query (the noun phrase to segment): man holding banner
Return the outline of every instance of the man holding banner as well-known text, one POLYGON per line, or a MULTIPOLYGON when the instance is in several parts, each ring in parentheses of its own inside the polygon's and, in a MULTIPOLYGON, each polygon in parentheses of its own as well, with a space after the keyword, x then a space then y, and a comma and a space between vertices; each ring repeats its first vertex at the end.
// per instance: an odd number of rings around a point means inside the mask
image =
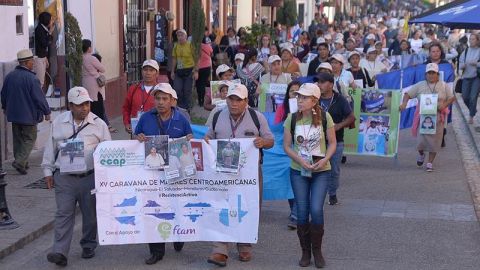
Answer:
MULTIPOLYGON (((227 109, 218 112, 214 115, 212 125, 205 136, 205 140, 214 139, 247 138, 254 138, 254 144, 257 149, 268 149, 274 146, 274 137, 268 125, 266 118, 260 113, 248 107, 248 90, 243 84, 231 84, 229 88, 227 96, 227 109)), ((226 266, 228 255, 228 243, 224 242, 214 242, 214 248, 207 262, 220 266, 226 266)), ((237 247, 239 254, 239 260, 245 262, 250 261, 251 257, 252 245, 249 243, 237 243, 237 247)), ((259 191, 262 192, 262 176, 261 165, 262 161, 260 157, 259 172, 259 191)))
MULTIPOLYGON (((192 130, 188 121, 173 105, 177 95, 174 89, 167 83, 159 83, 150 91, 150 95, 154 96, 155 108, 143 114, 140 119, 135 131, 136 137, 141 143, 147 140, 146 136, 167 135, 171 138, 179 138, 187 136, 189 140, 192 136, 192 130)), ((145 262, 146 264, 151 265, 162 259, 165 253, 165 243, 149 243, 149 247, 151 255, 145 262)), ((174 242, 174 247, 176 251, 181 251, 184 244, 183 242, 174 242)))
POLYGON ((429 152, 429 157, 426 166, 426 172, 433 172, 433 162, 436 156, 436 153, 440 150, 442 139, 444 126, 448 116, 449 110, 448 108, 456 99, 450 87, 444 82, 439 80, 439 68, 437 64, 433 63, 429 63, 426 67, 426 80, 413 85, 408 92, 404 94, 403 101, 399 108, 401 112, 406 108, 409 99, 418 98, 419 102, 415 114, 414 122, 412 128, 412 134, 418 138, 417 143, 417 149, 419 154, 417 160, 417 164, 419 167, 423 165, 425 160, 425 151, 429 152), (428 117, 436 123, 434 133, 431 128, 427 130, 420 127, 420 121, 424 121, 428 117), (427 108, 431 105, 427 104, 427 100, 437 105, 435 110, 431 111, 427 108))
POLYGON ((331 168, 331 175, 328 186, 329 202, 330 205, 334 205, 338 204, 336 193, 339 185, 340 165, 342 158, 344 146, 344 129, 354 123, 355 119, 354 113, 347 100, 341 95, 333 90, 334 84, 334 79, 333 75, 326 73, 320 73, 317 78, 319 87, 321 91, 321 95, 319 103, 322 110, 329 113, 333 119, 337 143, 336 151, 330 160, 331 168))

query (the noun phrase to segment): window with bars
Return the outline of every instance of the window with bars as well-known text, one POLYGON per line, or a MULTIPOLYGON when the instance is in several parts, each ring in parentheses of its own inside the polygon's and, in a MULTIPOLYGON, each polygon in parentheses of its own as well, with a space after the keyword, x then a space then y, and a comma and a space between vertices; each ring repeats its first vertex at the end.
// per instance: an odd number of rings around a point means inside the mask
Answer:
POLYGON ((127 81, 128 85, 137 83, 142 80, 141 68, 143 63, 146 59, 146 48, 147 44, 146 40, 147 30, 146 25, 148 17, 147 4, 147 0, 127 0, 127 6, 125 22, 125 66, 127 74, 127 81))

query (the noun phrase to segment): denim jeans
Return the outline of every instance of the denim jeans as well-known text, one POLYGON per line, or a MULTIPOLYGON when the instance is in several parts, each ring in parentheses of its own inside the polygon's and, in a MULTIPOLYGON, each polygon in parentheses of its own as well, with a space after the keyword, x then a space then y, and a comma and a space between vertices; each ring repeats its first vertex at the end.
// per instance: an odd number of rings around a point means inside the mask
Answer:
POLYGON ((328 192, 329 196, 333 196, 336 195, 336 192, 339 186, 340 168, 341 160, 343 155, 344 143, 345 142, 337 142, 336 150, 334 154, 330 160, 331 168, 331 176, 329 180, 328 188, 328 192))
POLYGON ((295 221, 296 223, 297 217, 297 207, 295 201, 295 199, 288 199, 288 201, 290 208, 290 215, 289 217, 291 221, 295 221))
POLYGON ((300 171, 290 169, 290 178, 294 194, 296 206, 297 206, 297 224, 302 225, 307 224, 310 220, 311 215, 311 223, 317 225, 324 224, 324 217, 323 213, 324 203, 327 191, 327 187, 330 175, 330 171, 328 171, 313 173, 311 178, 301 176, 300 171))
POLYGON ((469 109, 470 117, 474 117, 477 111, 476 106, 477 108, 477 99, 479 94, 480 82, 480 78, 476 77, 474 78, 467 78, 463 79, 462 86, 462 97, 464 101, 464 102, 468 108, 469 109))

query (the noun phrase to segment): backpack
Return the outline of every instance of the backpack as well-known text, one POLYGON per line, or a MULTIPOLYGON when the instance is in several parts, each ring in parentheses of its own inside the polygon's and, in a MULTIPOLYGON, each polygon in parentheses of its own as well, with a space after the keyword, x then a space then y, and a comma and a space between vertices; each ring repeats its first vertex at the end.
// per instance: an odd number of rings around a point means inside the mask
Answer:
MULTIPOLYGON (((294 136, 296 124, 297 118, 297 113, 293 113, 291 117, 291 126, 290 131, 292 139, 292 143, 294 140, 294 136)), ((326 116, 326 112, 322 110, 321 113, 321 117, 323 121, 322 122, 322 126, 326 143, 328 144, 328 139, 326 134, 327 126, 326 116)))

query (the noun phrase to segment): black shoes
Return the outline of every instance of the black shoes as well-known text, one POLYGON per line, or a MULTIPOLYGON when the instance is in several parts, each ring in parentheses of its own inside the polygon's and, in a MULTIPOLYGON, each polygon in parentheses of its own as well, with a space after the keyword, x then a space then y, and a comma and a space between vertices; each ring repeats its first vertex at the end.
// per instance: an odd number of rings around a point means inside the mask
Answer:
POLYGON ((81 258, 88 259, 92 258, 95 256, 95 252, 94 249, 88 248, 83 248, 81 256, 81 258))
POLYGON ((346 156, 342 156, 341 163, 344 164, 347 162, 347 157, 346 156))
POLYGON ((27 174, 27 171, 25 167, 19 164, 14 161, 12 164, 12 167, 16 169, 20 174, 25 175, 27 174))
POLYGON ((161 254, 156 253, 152 253, 150 258, 146 259, 145 262, 148 265, 152 265, 163 259, 163 256, 159 255, 161 254))
POLYGON ((47 260, 51 263, 53 263, 59 266, 61 266, 63 267, 67 265, 67 259, 63 254, 57 253, 48 253, 47 258, 47 260))
POLYGON ((175 251, 177 251, 178 252, 182 250, 184 246, 184 242, 175 242, 173 243, 175 251))
POLYGON ((335 195, 331 196, 329 196, 329 205, 337 205, 338 203, 337 196, 335 195))

